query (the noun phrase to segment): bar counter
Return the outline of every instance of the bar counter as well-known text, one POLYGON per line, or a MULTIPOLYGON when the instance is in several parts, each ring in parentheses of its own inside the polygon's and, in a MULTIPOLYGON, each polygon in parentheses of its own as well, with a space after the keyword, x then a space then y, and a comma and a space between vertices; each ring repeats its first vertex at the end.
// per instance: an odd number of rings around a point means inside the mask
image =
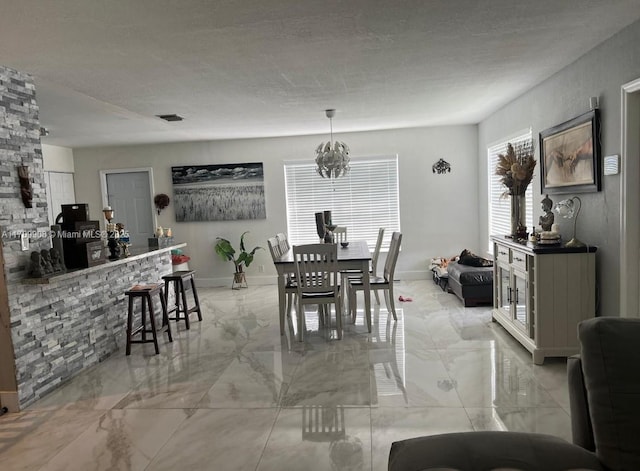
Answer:
MULTIPOLYGON (((124 350, 126 333, 127 305, 125 291, 135 284, 144 284, 162 282, 162 276, 172 273, 171 250, 187 246, 183 243, 152 250, 145 248, 134 252, 131 256, 84 269, 79 269, 48 277, 17 280, 8 284, 10 311, 10 327, 14 349, 16 376, 18 385, 17 402, 21 409, 39 399, 90 366, 102 361, 115 352, 124 350)), ((147 345, 139 345, 133 350, 132 356, 152 355, 153 351, 147 351, 147 345)), ((166 348, 166 338, 159 338, 160 350, 166 348)), ((157 305, 156 312, 161 311, 157 305)))
POLYGON ((67 279, 101 270, 107 268, 111 268, 117 265, 146 258, 152 255, 156 255, 176 249, 186 247, 187 243, 181 243, 162 248, 154 249, 150 249, 146 247, 140 248, 130 248, 131 256, 125 257, 112 261, 108 259, 105 263, 86 268, 74 269, 49 276, 34 278, 25 278, 20 281, 24 284, 48 284, 63 281, 67 279))

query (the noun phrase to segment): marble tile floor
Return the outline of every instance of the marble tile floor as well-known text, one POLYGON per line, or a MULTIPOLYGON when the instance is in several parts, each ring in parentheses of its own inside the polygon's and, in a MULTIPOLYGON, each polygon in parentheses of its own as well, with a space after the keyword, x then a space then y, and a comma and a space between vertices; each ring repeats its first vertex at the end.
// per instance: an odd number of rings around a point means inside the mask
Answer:
POLYGON ((0 467, 3 471, 170 470, 386 470, 391 442, 421 435, 474 430, 505 430, 543 432, 571 440, 565 359, 548 359, 543 366, 533 365, 530 354, 491 319, 489 307, 464 308, 454 295, 445 293, 430 280, 399 282, 396 295, 413 297, 413 302, 398 303, 398 319, 395 323, 384 307, 374 306, 374 332, 368 333, 360 310, 355 326, 345 319, 344 339, 336 341, 335 330, 320 321, 311 308, 307 313, 305 342, 296 342, 291 321, 286 337, 279 336, 276 286, 254 286, 237 292, 227 288, 199 289, 204 320, 192 322, 189 332, 181 322, 174 330, 174 343, 160 341, 161 354, 154 356, 152 345, 133 345, 131 357, 124 356, 124 346, 104 362, 89 369, 22 412, 0 417, 0 467))

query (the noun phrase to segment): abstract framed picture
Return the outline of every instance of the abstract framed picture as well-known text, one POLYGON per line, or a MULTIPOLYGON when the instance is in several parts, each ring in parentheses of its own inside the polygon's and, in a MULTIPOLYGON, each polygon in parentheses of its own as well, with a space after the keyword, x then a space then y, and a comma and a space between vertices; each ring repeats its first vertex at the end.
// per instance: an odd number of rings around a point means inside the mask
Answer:
POLYGON ((177 222, 216 221, 250 219, 266 219, 266 214, 263 167, 263 163, 240 163, 236 164, 223 164, 176 166, 172 167, 172 180, 173 184, 175 217, 177 222))
POLYGON ((599 114, 599 110, 595 109, 566 122, 540 132, 541 193, 574 193, 595 192, 601 190, 601 172, 599 114))

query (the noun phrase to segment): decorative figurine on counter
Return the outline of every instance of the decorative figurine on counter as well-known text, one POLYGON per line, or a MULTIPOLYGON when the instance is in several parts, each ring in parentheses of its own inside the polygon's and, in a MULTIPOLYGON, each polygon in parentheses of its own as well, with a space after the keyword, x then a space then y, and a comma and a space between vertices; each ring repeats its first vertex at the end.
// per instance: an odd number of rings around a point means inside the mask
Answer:
POLYGON ((40 278, 44 276, 42 265, 41 256, 40 252, 36 251, 32 251, 30 256, 29 276, 36 278, 40 278))
POLYGON ((41 264, 43 271, 44 275, 53 273, 53 267, 51 262, 51 258, 49 250, 45 249, 40 250, 41 260, 41 264))
POLYGON ((50 252, 51 261, 54 272, 62 272, 67 271, 59 251, 55 248, 51 248, 49 252, 50 252))
POLYGON ((554 215, 551 209, 553 206, 553 201, 546 194, 545 197, 541 202, 544 214, 540 216, 539 221, 540 226, 542 226, 543 231, 551 231, 554 220, 554 215))

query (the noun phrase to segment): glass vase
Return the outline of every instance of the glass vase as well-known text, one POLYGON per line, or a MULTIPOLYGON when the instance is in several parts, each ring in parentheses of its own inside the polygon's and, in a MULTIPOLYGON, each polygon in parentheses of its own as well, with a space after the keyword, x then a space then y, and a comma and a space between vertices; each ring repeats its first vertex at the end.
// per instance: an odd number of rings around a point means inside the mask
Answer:
POLYGON ((511 196, 511 236, 515 239, 527 238, 525 221, 526 215, 526 202, 525 195, 519 195, 515 194, 511 196))

